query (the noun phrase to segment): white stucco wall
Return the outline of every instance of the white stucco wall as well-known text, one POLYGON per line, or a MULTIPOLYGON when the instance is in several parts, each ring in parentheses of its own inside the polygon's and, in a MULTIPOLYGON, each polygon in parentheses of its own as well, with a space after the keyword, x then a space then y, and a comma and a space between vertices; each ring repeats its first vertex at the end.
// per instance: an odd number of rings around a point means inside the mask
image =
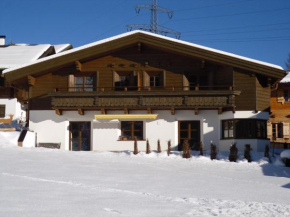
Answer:
MULTIPOLYGON (((159 115, 157 120, 142 120, 144 124, 143 129, 144 141, 138 141, 138 149, 143 152, 146 148, 146 139, 149 139, 151 150, 157 150, 157 140, 160 139, 162 150, 167 150, 167 141, 171 140, 172 149, 177 149, 178 141, 178 121, 200 121, 200 138, 204 145, 205 150, 210 150, 210 140, 215 143, 220 151, 228 151, 232 143, 237 142, 239 150, 244 150, 244 144, 251 144, 253 150, 264 151, 264 146, 269 141, 265 140, 250 139, 244 140, 221 140, 221 121, 226 119, 241 118, 255 118, 267 120, 269 116, 267 112, 261 112, 255 113, 251 111, 246 111, 233 113, 230 111, 218 115, 217 110, 200 110, 197 116, 192 110, 177 110, 173 116, 169 110, 157 110, 152 112, 159 115)), ((121 133, 121 120, 105 121, 97 121, 93 120, 95 114, 100 114, 100 111, 85 111, 85 115, 80 115, 75 111, 64 111, 61 116, 55 114, 55 111, 30 111, 30 130, 37 132, 37 142, 44 142, 61 143, 61 149, 69 150, 69 121, 91 121, 91 150, 100 151, 114 151, 133 150, 134 145, 134 141, 117 141, 121 133)), ((135 114, 142 113, 146 115, 147 111, 130 111, 130 114, 135 114)), ((109 111, 108 114, 123 114, 122 110, 118 111, 109 111)))
POLYGON ((12 98, 8 99, 9 98, 5 99, 0 99, 0 104, 5 105, 5 112, 6 118, 9 118, 9 115, 11 114, 15 115, 13 117, 13 119, 21 118, 21 116, 23 120, 25 120, 26 114, 24 106, 19 103, 16 98, 12 98))
POLYGON ((27 131, 26 135, 23 142, 22 147, 35 147, 35 133, 33 132, 27 131))

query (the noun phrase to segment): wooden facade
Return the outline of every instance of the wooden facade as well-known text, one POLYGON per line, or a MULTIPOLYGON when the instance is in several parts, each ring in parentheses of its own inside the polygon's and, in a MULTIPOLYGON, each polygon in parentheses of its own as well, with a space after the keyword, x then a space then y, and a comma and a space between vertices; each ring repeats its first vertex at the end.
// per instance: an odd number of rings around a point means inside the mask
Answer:
MULTIPOLYGON (((13 87, 17 87, 16 96, 20 101, 29 100, 29 110, 46 110, 55 109, 68 110, 81 108, 86 109, 114 109, 124 107, 128 109, 145 109, 149 108, 158 109, 219 109, 237 111, 250 110, 269 111, 270 103, 268 95, 270 94, 271 77, 257 72, 245 70, 213 61, 190 56, 181 52, 173 52, 166 49, 139 42, 112 52, 76 61, 43 71, 39 71, 38 67, 33 69, 32 73, 26 76, 10 76, 9 72, 5 78, 11 81, 13 87), (91 78, 92 89, 86 90, 86 84, 81 87, 76 87, 76 78, 87 77, 91 78), (122 84, 124 78, 127 83, 122 84), (158 78, 158 82, 153 80, 158 78)), ((273 77, 272 82, 277 78, 273 77)))
POLYGON ((271 109, 270 118, 267 124, 267 133, 268 137, 272 142, 285 143, 289 143, 290 133, 289 135, 290 113, 290 101, 288 97, 288 93, 290 89, 290 84, 289 82, 287 83, 279 83, 271 92, 271 109))

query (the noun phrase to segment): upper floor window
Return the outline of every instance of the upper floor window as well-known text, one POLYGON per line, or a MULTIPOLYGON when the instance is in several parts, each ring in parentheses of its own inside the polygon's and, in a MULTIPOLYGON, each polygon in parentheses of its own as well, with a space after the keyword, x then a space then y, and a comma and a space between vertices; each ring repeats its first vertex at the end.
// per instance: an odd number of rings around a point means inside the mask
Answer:
POLYGON ((290 101, 290 90, 284 90, 284 100, 286 101, 290 101))
POLYGON ((276 138, 283 138, 283 123, 272 123, 272 135, 275 141, 276 138))
POLYGON ((160 76, 158 75, 153 75, 151 76, 150 77, 150 87, 153 87, 160 86, 160 76))
POLYGON ((75 90, 76 92, 87 91, 93 91, 94 87, 94 76, 84 76, 80 77, 75 77, 75 90))
POLYGON ((222 123, 222 138, 224 139, 231 138, 240 139, 263 138, 267 138, 266 131, 266 121, 264 120, 250 119, 235 119, 233 120, 223 120, 222 123))
POLYGON ((0 105, 0 118, 4 118, 5 116, 5 105, 0 105))

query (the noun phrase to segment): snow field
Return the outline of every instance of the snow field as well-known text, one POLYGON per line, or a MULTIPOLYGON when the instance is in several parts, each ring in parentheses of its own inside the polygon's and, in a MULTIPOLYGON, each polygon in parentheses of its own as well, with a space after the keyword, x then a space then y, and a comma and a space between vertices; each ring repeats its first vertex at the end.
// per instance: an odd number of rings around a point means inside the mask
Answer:
POLYGON ((183 159, 178 152, 174 152, 168 157, 165 151, 159 154, 153 152, 148 155, 141 153, 134 155, 130 152, 73 152, 40 148, 21 148, 16 146, 17 132, 0 134, 0 216, 130 216, 134 217, 143 216, 279 216, 290 216, 290 169, 275 163, 270 163, 262 157, 264 153, 252 153, 253 162, 249 163, 242 159, 242 152, 238 163, 230 163, 227 159, 228 153, 219 153, 218 160, 211 161, 208 156, 197 156, 197 152, 193 152, 194 156, 190 159, 183 159))

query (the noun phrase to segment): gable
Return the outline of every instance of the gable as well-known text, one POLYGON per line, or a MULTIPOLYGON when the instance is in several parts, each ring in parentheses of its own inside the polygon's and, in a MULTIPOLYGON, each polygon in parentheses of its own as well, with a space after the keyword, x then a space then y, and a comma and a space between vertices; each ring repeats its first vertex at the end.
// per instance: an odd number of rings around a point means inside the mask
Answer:
POLYGON ((77 48, 36 61, 32 64, 29 64, 19 68, 9 69, 4 71, 6 79, 10 81, 16 80, 26 76, 41 72, 48 71, 61 67, 67 66, 77 61, 82 62, 86 62, 101 56, 109 55, 117 51, 135 46, 137 50, 140 45, 145 45, 167 52, 188 57, 191 57, 207 61, 218 63, 222 65, 226 65, 246 70, 274 78, 273 81, 281 79, 285 76, 285 71, 281 68, 277 66, 234 55, 227 53, 189 43, 166 37, 139 31, 136 31, 127 33, 77 48))

